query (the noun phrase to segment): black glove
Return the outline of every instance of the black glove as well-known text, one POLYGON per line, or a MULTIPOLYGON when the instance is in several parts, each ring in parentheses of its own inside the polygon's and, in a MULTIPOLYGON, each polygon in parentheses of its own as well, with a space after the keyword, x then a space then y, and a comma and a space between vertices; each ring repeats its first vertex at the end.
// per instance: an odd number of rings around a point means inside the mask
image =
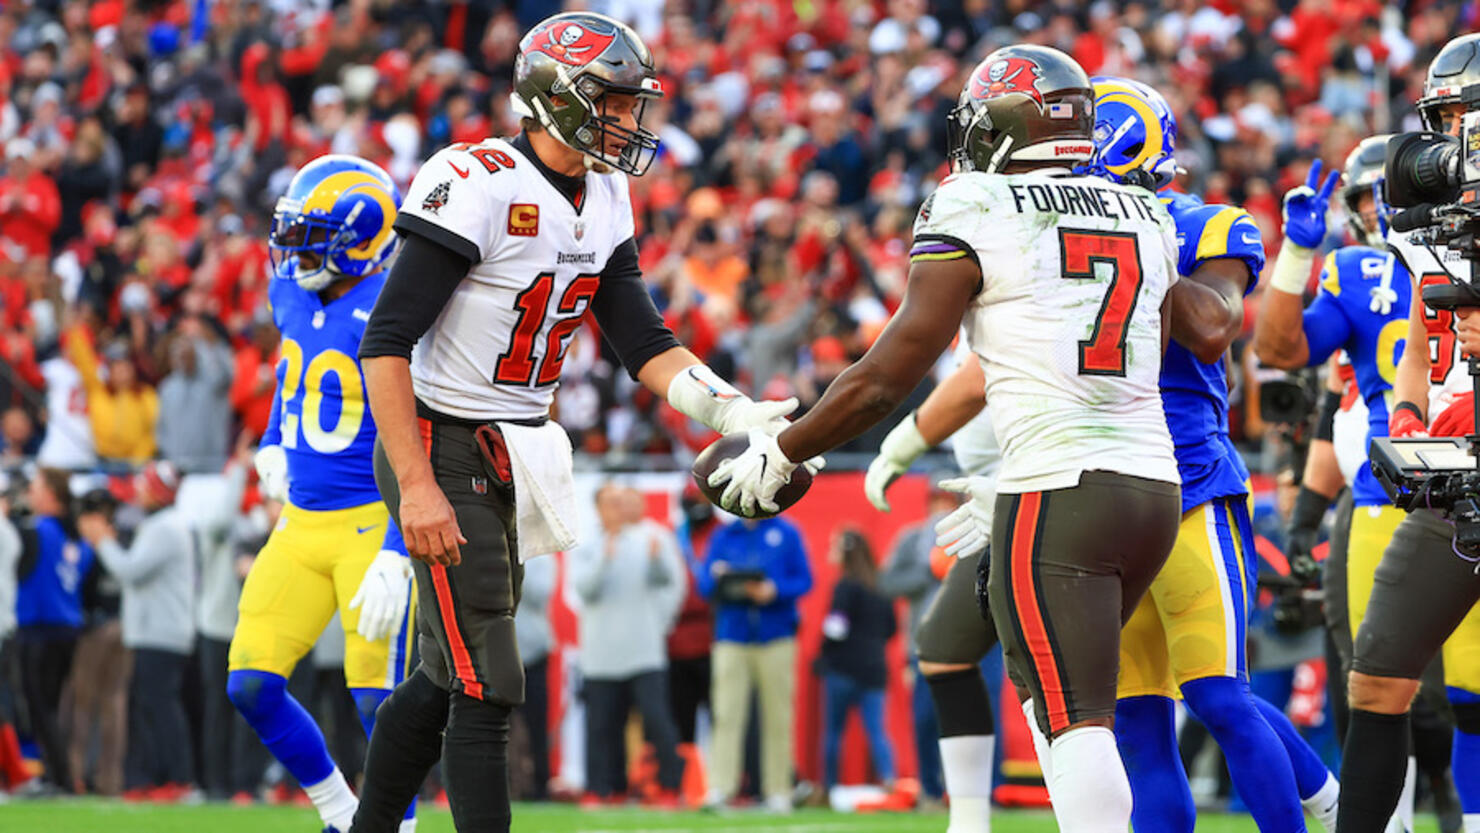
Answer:
POLYGON ((1318 541, 1320 526, 1331 499, 1302 485, 1295 501, 1286 532, 1286 554, 1290 567, 1290 576, 1304 586, 1315 586, 1319 584, 1320 566, 1311 554, 1318 541))
POLYGON ((975 591, 978 610, 984 621, 993 622, 991 612, 988 591, 988 585, 990 574, 990 544, 977 555, 975 591))

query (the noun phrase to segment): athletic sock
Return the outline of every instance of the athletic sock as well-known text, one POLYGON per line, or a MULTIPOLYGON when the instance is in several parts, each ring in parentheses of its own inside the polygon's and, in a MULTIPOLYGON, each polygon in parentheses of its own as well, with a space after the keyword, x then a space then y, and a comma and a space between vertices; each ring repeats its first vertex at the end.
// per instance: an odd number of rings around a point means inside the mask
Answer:
MULTIPOLYGON (((372 688, 351 688, 349 690, 367 738, 372 737, 378 708, 390 695, 392 689, 372 688)), ((403 824, 399 833, 413 833, 415 826, 416 801, 413 797, 405 812, 404 817, 410 825, 403 824)))
POLYGON ((1132 813, 1132 793, 1117 748, 1113 732, 1106 727, 1088 726, 1067 731, 1052 740, 1050 749, 1053 773, 1052 793, 1054 813, 1062 833, 1127 833, 1132 813))
POLYGON ((322 784, 338 771, 329 753, 323 734, 314 720, 298 701, 287 692, 285 678, 273 673, 248 670, 230 671, 227 684, 228 697, 274 756, 301 785, 322 784))
POLYGON ((1193 833, 1196 820, 1196 810, 1177 744, 1174 701, 1168 697, 1149 695, 1120 699, 1117 704, 1114 734, 1133 794, 1132 827, 1138 831, 1157 831, 1161 833, 1193 833))
POLYGON ((979 669, 972 669, 925 676, 935 708, 940 732, 939 745, 945 788, 950 798, 948 833, 987 833, 990 829, 991 796, 995 741, 990 698, 979 669))
POLYGON ((1391 715, 1354 708, 1350 711, 1348 735, 1345 742, 1340 781, 1342 786, 1337 828, 1338 833, 1382 833, 1397 807, 1403 790, 1409 740, 1409 714, 1391 715))
POLYGON ((1279 737, 1258 711, 1246 681, 1231 677, 1209 677, 1188 682, 1181 687, 1187 706, 1206 727, 1222 751, 1232 780, 1260 830, 1272 833, 1304 832, 1305 820, 1290 759, 1279 737))
POLYGON ((303 789, 318 811, 325 825, 331 826, 342 833, 347 833, 351 827, 358 803, 341 771, 336 766, 330 776, 315 784, 304 784, 303 789))
POLYGON ((419 669, 394 690, 379 708, 374 731, 370 738, 365 761, 365 775, 352 833, 396 833, 404 822, 404 814, 424 781, 428 772, 441 756, 444 728, 448 722, 449 693, 436 685, 419 669))
POLYGON ((1335 833, 1340 796, 1340 785, 1334 776, 1328 772, 1326 783, 1313 795, 1302 798, 1302 806, 1314 817, 1327 833, 1335 833))
POLYGON ((509 833, 511 816, 507 760, 510 708, 454 692, 451 699, 444 745, 444 774, 454 825, 459 830, 480 833, 509 833))
POLYGON ((1454 729, 1450 769, 1461 807, 1465 813, 1466 823, 1466 833, 1469 833, 1470 818, 1480 819, 1480 735, 1468 733, 1459 729, 1454 729))
POLYGON ((1036 719, 1036 711, 1033 700, 1030 698, 1021 702, 1021 709, 1030 732, 1036 757, 1039 763, 1045 786, 1051 790, 1052 776, 1052 760, 1049 740, 1043 733, 1036 719))
POLYGON ((1258 696, 1254 696, 1253 701, 1260 714, 1278 737, 1287 753, 1292 767, 1299 796, 1306 807, 1310 807, 1309 801, 1334 781, 1333 775, 1320 758, 1295 728, 1284 711, 1258 696))

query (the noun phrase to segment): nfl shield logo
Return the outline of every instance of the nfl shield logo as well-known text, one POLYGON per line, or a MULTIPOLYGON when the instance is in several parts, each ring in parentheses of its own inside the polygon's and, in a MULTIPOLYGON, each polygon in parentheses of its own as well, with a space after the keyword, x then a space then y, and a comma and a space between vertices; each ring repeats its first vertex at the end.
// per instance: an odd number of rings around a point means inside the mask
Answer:
POLYGON ((486 495, 488 492, 488 482, 487 478, 479 477, 472 477, 471 482, 473 492, 478 495, 486 495))
POLYGON ((581 240, 583 237, 585 229, 585 220, 580 220, 575 222, 573 229, 574 236, 577 240, 581 240))

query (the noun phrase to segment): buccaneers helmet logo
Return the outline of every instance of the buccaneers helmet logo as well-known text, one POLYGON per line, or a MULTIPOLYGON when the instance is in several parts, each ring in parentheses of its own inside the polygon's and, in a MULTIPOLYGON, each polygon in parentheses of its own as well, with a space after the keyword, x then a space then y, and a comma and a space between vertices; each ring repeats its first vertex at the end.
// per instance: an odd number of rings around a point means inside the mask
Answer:
POLYGON ((543 53, 563 63, 578 66, 586 65, 599 56, 615 38, 615 32, 603 34, 590 30, 576 22, 562 21, 550 27, 535 38, 533 49, 543 53))
POLYGON ((973 76, 971 84, 971 95, 973 99, 984 100, 1015 92, 1025 94, 1034 99, 1041 109, 1044 103, 1042 95, 1036 86, 1041 75, 1041 70, 1037 63, 1025 57, 1007 57, 993 62, 982 71, 973 76))

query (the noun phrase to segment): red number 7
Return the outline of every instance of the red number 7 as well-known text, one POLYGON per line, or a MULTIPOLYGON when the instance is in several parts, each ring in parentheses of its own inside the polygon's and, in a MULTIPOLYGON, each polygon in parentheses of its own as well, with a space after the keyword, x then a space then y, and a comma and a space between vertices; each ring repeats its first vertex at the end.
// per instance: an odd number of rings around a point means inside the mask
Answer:
POLYGON ((1079 374, 1084 375, 1126 376, 1125 346, 1129 329, 1129 322, 1137 303, 1143 276, 1136 233, 1127 232, 1096 232, 1060 229, 1059 236, 1063 279, 1095 279, 1095 263, 1107 263, 1112 269, 1111 281, 1098 313, 1091 338, 1079 341, 1079 374))

